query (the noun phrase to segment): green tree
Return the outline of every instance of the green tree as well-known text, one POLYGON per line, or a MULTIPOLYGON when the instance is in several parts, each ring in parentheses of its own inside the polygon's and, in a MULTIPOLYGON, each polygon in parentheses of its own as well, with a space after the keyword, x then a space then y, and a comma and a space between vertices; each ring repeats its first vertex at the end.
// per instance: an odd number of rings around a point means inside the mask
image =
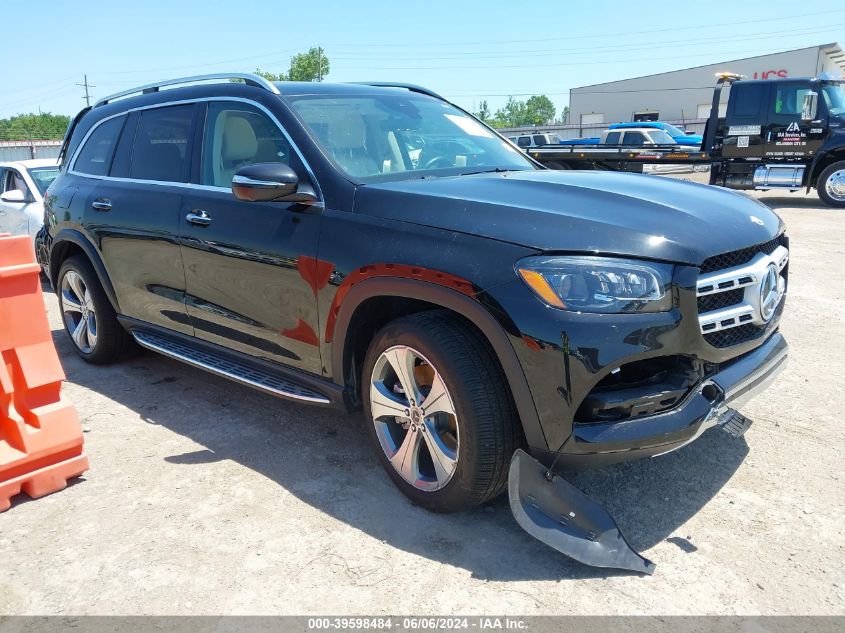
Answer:
POLYGON ((281 73, 275 74, 271 72, 262 70, 257 68, 253 73, 270 81, 286 81, 287 77, 285 73, 281 73))
POLYGON ((570 111, 570 106, 568 105, 561 110, 561 123, 566 125, 569 121, 570 111))
POLYGON ((528 124, 542 125, 547 124, 553 121, 556 113, 556 109, 552 101, 545 95, 531 96, 525 103, 525 116, 528 120, 528 124))
POLYGON ((483 121, 488 123, 492 121, 492 118, 488 103, 486 100, 480 102, 478 111, 474 112, 473 111, 473 115, 483 121))
MULTIPOLYGON (((321 47, 312 47, 306 52, 295 55, 291 60, 288 72, 275 73, 257 68, 253 73, 271 81, 321 81, 328 75, 330 68, 329 60, 321 47)), ((241 82, 234 78, 233 82, 241 82)))
POLYGON ((55 140, 62 139, 70 121, 68 116, 49 113, 30 113, 17 115, 6 119, 0 119, 0 140, 55 140))
POLYGON ((329 72, 330 68, 329 61, 321 47, 312 47, 305 53, 296 54, 291 60, 290 67, 288 74, 288 80, 293 81, 322 81, 329 72))
POLYGON ((516 100, 512 97, 509 97, 505 105, 496 112, 494 119, 494 125, 497 127, 516 127, 530 124, 527 118, 525 102, 516 100))

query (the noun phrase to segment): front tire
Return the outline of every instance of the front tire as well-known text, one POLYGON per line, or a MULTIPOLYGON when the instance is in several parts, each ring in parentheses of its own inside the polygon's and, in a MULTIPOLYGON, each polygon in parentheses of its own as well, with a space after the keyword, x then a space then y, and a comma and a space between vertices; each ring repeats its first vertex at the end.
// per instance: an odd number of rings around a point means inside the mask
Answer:
POLYGON ((63 323, 77 354, 87 362, 94 364, 104 364, 116 361, 132 346, 131 338, 118 322, 113 308, 105 293, 91 264, 84 256, 74 255, 63 262, 58 275, 57 292, 63 323))
POLYGON ((845 161, 840 161, 830 165, 822 171, 817 182, 817 191, 820 198, 826 205, 837 208, 845 208, 845 161))
POLYGON ((416 504, 434 512, 456 512, 474 507, 498 495, 506 486, 509 462, 514 450, 522 444, 522 433, 507 383, 497 359, 482 335, 461 318, 446 311, 431 311, 406 316, 394 320, 377 333, 369 347, 364 364, 362 392, 368 431, 383 466, 397 487, 416 504))

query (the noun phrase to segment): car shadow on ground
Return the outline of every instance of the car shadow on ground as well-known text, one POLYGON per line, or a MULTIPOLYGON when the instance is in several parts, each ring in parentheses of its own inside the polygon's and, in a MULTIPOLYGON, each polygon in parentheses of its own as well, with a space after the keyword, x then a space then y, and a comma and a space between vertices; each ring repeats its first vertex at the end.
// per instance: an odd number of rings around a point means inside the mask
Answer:
MULTIPOLYGON (((230 459, 259 473, 304 502, 384 543, 426 558, 468 570, 475 577, 493 581, 592 578, 628 573, 587 567, 558 554, 522 531, 511 515, 505 495, 473 511, 452 515, 432 514, 412 505, 392 484, 382 470, 363 426, 363 416, 289 403, 147 351, 118 364, 105 367, 87 365, 76 356, 64 331, 52 332, 69 381, 84 386, 138 413, 147 424, 160 425, 203 446, 200 450, 163 457, 168 464, 189 468, 230 459)), ((608 508, 635 549, 643 551, 666 539, 677 547, 677 557, 695 551, 694 535, 676 531, 717 493, 732 476, 749 451, 746 443, 713 429, 690 446, 662 457, 567 475, 569 480, 608 508)), ((86 411, 78 411, 85 424, 86 411)))

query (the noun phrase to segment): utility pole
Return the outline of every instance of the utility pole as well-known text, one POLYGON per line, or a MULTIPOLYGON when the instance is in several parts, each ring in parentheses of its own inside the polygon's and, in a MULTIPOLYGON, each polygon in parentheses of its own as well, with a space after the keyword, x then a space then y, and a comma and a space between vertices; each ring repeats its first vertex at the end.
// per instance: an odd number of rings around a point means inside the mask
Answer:
POLYGON ((322 82, 323 66, 322 68, 323 54, 321 45, 318 49, 318 82, 322 82))
POLYGON ((89 88, 93 88, 97 86, 89 84, 87 78, 87 74, 84 74, 84 83, 77 83, 76 86, 84 87, 85 91, 84 99, 86 100, 86 106, 90 107, 90 97, 89 88))

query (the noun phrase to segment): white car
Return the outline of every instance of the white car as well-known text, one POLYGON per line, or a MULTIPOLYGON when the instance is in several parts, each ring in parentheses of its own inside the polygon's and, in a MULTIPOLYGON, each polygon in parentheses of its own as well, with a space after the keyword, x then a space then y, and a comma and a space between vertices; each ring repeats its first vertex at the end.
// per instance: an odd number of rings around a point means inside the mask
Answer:
POLYGON ((0 163, 0 233, 10 233, 14 235, 27 234, 34 238, 43 223, 43 198, 49 186, 59 173, 58 163, 56 159, 33 159, 23 161, 0 163))

